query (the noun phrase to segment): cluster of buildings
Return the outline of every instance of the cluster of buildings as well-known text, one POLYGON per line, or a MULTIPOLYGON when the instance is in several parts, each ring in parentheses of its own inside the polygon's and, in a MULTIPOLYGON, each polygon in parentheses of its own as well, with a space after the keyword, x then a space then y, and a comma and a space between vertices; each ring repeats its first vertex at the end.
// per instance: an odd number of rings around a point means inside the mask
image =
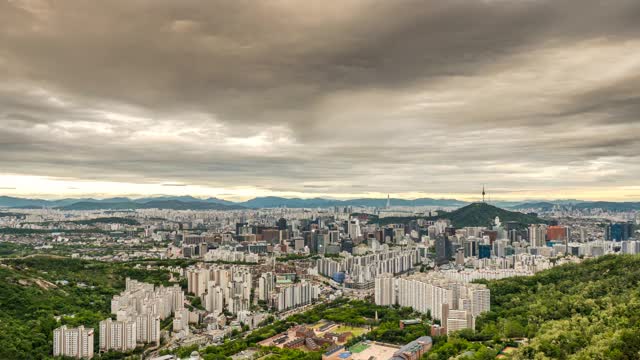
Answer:
POLYGON ((316 264, 318 274, 333 278, 336 282, 344 283, 345 287, 360 289, 369 289, 373 288, 375 277, 380 274, 387 273, 395 275, 401 274, 411 270, 417 265, 421 263, 421 256, 419 251, 415 248, 402 249, 402 248, 395 249, 385 250, 371 254, 362 256, 348 256, 340 259, 324 258, 319 259, 316 264))
POLYGON ((260 261, 260 257, 257 253, 244 251, 238 251, 237 249, 230 246, 224 246, 214 249, 208 250, 203 256, 203 261, 209 261, 216 262, 214 261, 230 262, 253 263, 257 263, 260 261))
POLYGON ((278 281, 278 276, 273 272, 265 272, 256 280, 250 267, 234 265, 233 266, 212 264, 188 269, 186 273, 188 285, 188 292, 202 298, 205 309, 210 313, 219 314, 226 312, 234 315, 250 311, 252 305, 257 305, 259 300, 268 307, 279 311, 283 311, 310 304, 319 298, 321 288, 302 278, 299 282, 295 274, 283 275, 284 281, 278 281))
POLYGON ((490 291, 485 285, 467 283, 451 279, 438 272, 420 273, 402 277, 395 277, 390 274, 382 274, 375 279, 375 304, 384 306, 397 305, 410 307, 421 313, 430 313, 433 319, 441 322, 447 333, 458 330, 468 328, 475 329, 475 318, 482 313, 490 310, 490 291))
POLYGON ((243 266, 238 266, 202 265, 204 266, 187 269, 188 292, 203 299, 203 303, 206 310, 212 313, 219 314, 226 311, 232 314, 236 314, 241 311, 248 311, 251 305, 251 298, 253 278, 250 268, 243 266))
POLYGON ((393 355, 390 360, 418 360, 422 358, 422 356, 430 350, 432 346, 432 338, 428 336, 423 336, 403 346, 397 351, 393 355))
MULTIPOLYGON (((156 286, 127 278, 124 291, 112 298, 111 303, 111 313, 116 315, 116 319, 108 318, 99 323, 99 352, 106 352, 111 350, 124 352, 134 350, 138 344, 144 344, 151 343, 160 344, 161 330, 160 325, 161 321, 173 315, 173 332, 189 332, 189 320, 194 320, 193 315, 184 306, 184 293, 178 285, 171 287, 156 286)), ((94 351, 94 329, 81 327, 73 328, 62 326, 54 330, 53 352, 54 356, 63 356, 79 358, 92 358, 94 351)))
MULTIPOLYGON (((304 347, 309 350, 313 351, 317 351, 323 346, 328 346, 335 345, 334 338, 335 334, 328 333, 323 336, 317 336, 313 329, 303 326, 299 326, 294 329, 295 335, 294 339, 284 343, 284 348, 293 349, 304 347)), ((342 341, 346 341, 348 334, 338 336, 342 341)))
POLYGON ((309 282, 303 280, 299 283, 293 284, 282 287, 275 293, 271 299, 272 307, 279 311, 283 311, 302 306, 308 305, 319 298, 320 290, 318 286, 314 285, 309 282))
POLYGON ((111 299, 111 312, 116 315, 116 320, 106 319, 100 323, 100 351, 107 351, 111 349, 122 350, 134 349, 137 343, 160 343, 160 322, 174 314, 174 331, 180 330, 188 331, 190 313, 184 306, 184 294, 179 285, 168 287, 161 286, 157 287, 151 284, 141 282, 127 278, 125 290, 111 299), (136 342, 128 340, 134 338, 136 342))
MULTIPOLYGON (((416 219, 397 224, 379 225, 369 221, 371 216, 364 211, 354 214, 351 208, 329 209, 271 209, 227 211, 184 211, 149 209, 137 210, 134 216, 141 225, 102 224, 97 228, 140 243, 151 241, 163 243, 149 252, 163 258, 190 258, 216 264, 201 264, 178 271, 187 279, 187 291, 200 299, 204 310, 190 311, 184 306, 185 295, 179 286, 159 287, 127 279, 125 291, 113 297, 110 307, 114 316, 99 323, 99 351, 129 351, 141 344, 160 343, 160 322, 173 316, 172 329, 175 334, 190 335, 189 324, 200 320, 198 316, 207 313, 208 324, 226 324, 227 319, 237 319, 231 323, 256 327, 269 315, 256 308, 271 309, 282 314, 319 301, 324 284, 346 293, 374 295, 375 304, 408 306, 422 313, 428 313, 441 324, 432 332, 447 334, 460 329, 475 328, 476 316, 490 309, 490 292, 485 286, 471 282, 481 279, 491 280, 514 276, 528 276, 568 261, 580 261, 579 257, 596 257, 611 253, 640 254, 640 243, 633 224, 623 219, 605 222, 582 219, 579 225, 561 220, 527 226, 495 218, 491 226, 455 228, 449 220, 416 219), (285 257, 300 260, 285 271, 276 271, 275 258, 285 257)), ((93 329, 63 327, 54 330, 54 355, 89 358, 93 355, 93 329)), ((420 338, 394 354, 393 360, 419 358, 430 346, 430 340, 420 338)), ((323 337, 319 340, 301 328, 301 336, 291 342, 288 347, 303 346, 311 348, 328 340, 323 337)), ((413 214, 405 211, 392 211, 389 207, 384 211, 369 212, 379 218, 413 214)), ((48 210, 37 219, 44 220, 50 217, 65 221, 58 211, 48 210)), ((11 219, 12 226, 21 226, 36 215, 28 214, 23 218, 11 219)), ((119 237, 102 234, 115 242, 121 244, 119 237)), ((96 237, 98 243, 105 241, 103 237, 96 237)), ((82 225, 66 224, 71 228, 82 225)), ((70 240, 57 236, 65 243, 70 240)), ((210 326, 218 330, 222 325, 210 326)))

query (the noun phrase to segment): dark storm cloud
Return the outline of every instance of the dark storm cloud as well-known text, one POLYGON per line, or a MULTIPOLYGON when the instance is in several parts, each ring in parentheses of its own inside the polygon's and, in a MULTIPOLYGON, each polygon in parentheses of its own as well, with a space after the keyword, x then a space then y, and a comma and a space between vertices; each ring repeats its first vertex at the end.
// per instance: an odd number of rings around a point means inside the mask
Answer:
POLYGON ((19 174, 58 176, 73 179, 155 182, 168 186, 187 184, 215 186, 256 186, 264 189, 353 194, 354 187, 371 191, 462 191, 483 179, 502 189, 538 188, 604 184, 612 175, 621 185, 635 185, 640 168, 638 139, 640 102, 637 53, 640 49, 640 5, 637 1, 517 0, 371 1, 303 3, 296 1, 127 1, 87 2, 9 1, 0 5, 0 86, 0 166, 19 174))

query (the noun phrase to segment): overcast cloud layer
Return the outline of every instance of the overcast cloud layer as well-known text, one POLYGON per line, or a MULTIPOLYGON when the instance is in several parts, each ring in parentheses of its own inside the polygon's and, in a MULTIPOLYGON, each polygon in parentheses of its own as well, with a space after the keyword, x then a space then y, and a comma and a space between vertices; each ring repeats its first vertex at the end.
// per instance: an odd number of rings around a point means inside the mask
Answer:
POLYGON ((386 192, 403 196, 437 195, 470 196, 485 182, 499 198, 579 197, 587 199, 640 200, 640 2, 636 0, 588 0, 294 1, 8 1, 0 2, 0 175, 1 193, 29 195, 88 194, 195 193, 233 198, 272 194, 307 196, 372 196, 386 192))

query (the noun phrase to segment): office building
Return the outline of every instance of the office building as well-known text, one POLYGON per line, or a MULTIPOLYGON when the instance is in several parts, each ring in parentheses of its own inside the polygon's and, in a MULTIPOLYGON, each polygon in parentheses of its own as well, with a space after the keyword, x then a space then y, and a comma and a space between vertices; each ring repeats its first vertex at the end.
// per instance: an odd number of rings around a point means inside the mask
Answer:
POLYGON ((479 244, 478 247, 478 258, 481 259, 486 259, 491 258, 491 245, 489 244, 479 244))
POLYGON ((448 263, 451 256, 451 242, 447 236, 438 236, 435 243, 436 257, 436 265, 442 265, 448 263))
POLYGON ((618 242, 623 241, 630 239, 633 235, 633 223, 613 223, 611 224, 607 224, 605 228, 605 240, 618 242))

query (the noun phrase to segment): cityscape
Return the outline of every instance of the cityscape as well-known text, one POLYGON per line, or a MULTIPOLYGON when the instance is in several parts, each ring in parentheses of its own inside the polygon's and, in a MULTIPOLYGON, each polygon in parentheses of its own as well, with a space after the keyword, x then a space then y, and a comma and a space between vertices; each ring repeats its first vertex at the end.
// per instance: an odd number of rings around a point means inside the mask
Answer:
MULTIPOLYGON (((620 203, 609 203, 603 208, 582 208, 586 202, 546 204, 523 203, 508 210, 483 201, 456 206, 396 206, 389 196, 382 207, 336 206, 325 208, 289 207, 200 210, 198 201, 170 200, 173 207, 180 202, 180 210, 163 208, 111 209, 110 202, 92 202, 104 209, 70 210, 70 206, 16 206, 0 212, 0 223, 5 281, 25 276, 18 284, 63 292, 77 292, 80 298, 101 294, 101 307, 92 302, 75 308, 81 315, 51 308, 51 347, 38 356, 81 358, 209 359, 214 358, 252 359, 267 356, 283 357, 295 355, 278 351, 294 351, 317 354, 324 359, 415 359, 432 354, 433 342, 465 332, 481 334, 495 305, 492 295, 492 281, 533 277, 550 269, 640 254, 640 203, 632 210, 619 210, 620 203), (96 264, 123 270, 113 292, 101 288, 100 281, 64 270, 49 272, 48 267, 77 267, 81 273, 96 264), (340 306, 366 306, 353 318, 339 322, 340 306), (405 342, 387 334, 406 334, 412 340, 405 342), (257 332, 256 343, 240 343, 257 332), (326 315, 316 321, 314 310, 326 315), (372 318, 368 304, 376 306, 372 318), (229 346, 238 341, 238 348, 229 346)), ((494 357, 536 345, 524 328, 511 330, 510 339, 491 342, 478 341, 480 348, 494 357)), ((4 197, 4 205, 30 200, 4 197)), ((68 199, 72 206, 87 201, 68 199)))
POLYGON ((0 360, 606 360, 640 360, 640 15, 638 0, 499 0, 191 1, 111 0, 106 2, 9 0, 0 5, 0 360))

